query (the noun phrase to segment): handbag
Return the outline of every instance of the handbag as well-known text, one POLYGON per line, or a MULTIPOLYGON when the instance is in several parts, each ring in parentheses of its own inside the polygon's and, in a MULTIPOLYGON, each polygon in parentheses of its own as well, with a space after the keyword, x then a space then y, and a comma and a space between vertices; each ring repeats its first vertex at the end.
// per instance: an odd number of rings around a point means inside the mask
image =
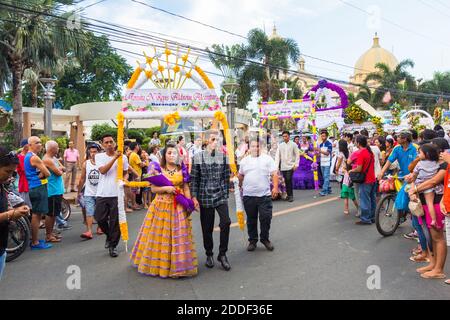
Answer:
MULTIPOLYGON (((362 184, 365 182, 366 178, 366 172, 363 172, 364 170, 361 172, 349 172, 350 178, 353 183, 362 184)), ((371 167, 370 166, 372 162, 373 159, 371 157, 371 161, 370 161, 368 166, 367 169, 371 167)))
MULTIPOLYGON (((425 215, 425 213, 422 204, 420 200, 420 197, 419 197, 415 200, 410 200, 410 201, 408 206, 412 214, 417 217, 421 217, 425 215)), ((419 196, 419 195, 416 190, 417 195, 419 196)))

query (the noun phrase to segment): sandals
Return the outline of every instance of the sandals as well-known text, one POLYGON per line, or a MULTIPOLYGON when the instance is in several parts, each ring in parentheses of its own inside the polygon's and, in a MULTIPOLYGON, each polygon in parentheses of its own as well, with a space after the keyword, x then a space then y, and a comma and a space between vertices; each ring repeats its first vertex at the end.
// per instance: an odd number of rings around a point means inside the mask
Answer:
POLYGON ((430 261, 430 259, 425 257, 415 256, 409 257, 410 261, 420 263, 429 263, 430 261))
POLYGON ((349 211, 344 211, 344 215, 348 216, 350 213, 349 211))
POLYGON ((57 243, 61 242, 61 238, 58 238, 53 235, 50 236, 52 237, 46 237, 46 242, 49 243, 57 243))
POLYGON ((444 284, 450 285, 450 279, 447 280, 443 282, 446 283, 444 284))
MULTIPOLYGON (((428 273, 423 273, 425 274, 421 274, 421 277, 425 279, 445 279, 446 277, 446 275, 444 274, 439 274, 431 276, 426 274, 428 273)), ((450 283, 445 282, 448 284, 450 283)))

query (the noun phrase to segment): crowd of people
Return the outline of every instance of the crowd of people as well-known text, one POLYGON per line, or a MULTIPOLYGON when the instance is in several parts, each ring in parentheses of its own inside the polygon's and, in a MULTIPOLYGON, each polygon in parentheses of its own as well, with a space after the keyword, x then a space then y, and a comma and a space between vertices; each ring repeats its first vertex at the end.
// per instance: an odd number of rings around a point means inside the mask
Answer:
MULTIPOLYGON (((46 250, 62 240, 59 225, 65 225, 61 218, 61 202, 66 191, 76 191, 83 211, 85 230, 81 235, 82 240, 94 239, 94 224, 98 224, 96 234, 106 236, 105 247, 111 257, 117 257, 120 237, 117 178, 118 159, 122 158, 124 180, 141 182, 150 177, 159 175, 167 181, 165 185, 152 184, 144 188, 125 187, 125 209, 127 213, 146 208, 147 213, 138 233, 131 255, 131 264, 142 274, 167 278, 189 277, 198 274, 198 257, 192 231, 192 211, 199 211, 207 268, 215 267, 213 235, 216 211, 219 216, 220 238, 217 260, 225 271, 232 270, 227 255, 231 223, 228 200, 234 185, 227 154, 220 131, 212 130, 186 144, 184 135, 163 144, 156 133, 148 146, 142 147, 136 142, 126 143, 123 154, 118 150, 113 135, 104 135, 100 142, 88 144, 84 162, 71 142, 64 154, 64 164, 58 159, 59 147, 55 141, 48 141, 44 149, 39 137, 31 137, 23 141, 18 154, 0 147, 0 181, 2 185, 0 207, 0 276, 5 262, 9 222, 30 215, 32 230, 31 250, 46 250), (4 187, 15 172, 19 175, 18 192, 23 201, 12 205, 8 198, 8 190, 4 187), (45 224, 45 239, 39 240, 39 230, 45 224), (76 187, 76 168, 81 167, 81 176, 76 187), (176 199, 181 195, 187 200, 186 204, 176 199)), ((380 193, 380 186, 387 176, 398 176, 406 181, 404 191, 412 202, 420 202, 425 213, 423 218, 411 214, 414 232, 404 235, 409 239, 418 239, 419 245, 412 250, 411 261, 429 264, 417 270, 424 279, 445 278, 444 271, 447 249, 444 231, 445 216, 450 210, 450 181, 447 167, 450 162, 449 138, 440 126, 432 130, 424 130, 419 134, 413 130, 382 136, 376 133, 370 136, 368 131, 343 133, 339 139, 330 138, 327 129, 320 132, 320 140, 315 148, 310 136, 304 135, 291 138, 290 132, 284 131, 280 142, 276 135, 245 137, 236 149, 239 181, 247 220, 248 242, 247 251, 255 251, 259 242, 269 251, 275 250, 270 238, 273 202, 279 199, 294 202, 294 189, 313 189, 321 186, 320 196, 326 197, 333 193, 331 179, 338 181, 345 215, 350 216, 350 201, 355 205, 356 225, 372 225, 375 221, 375 212, 380 193)))

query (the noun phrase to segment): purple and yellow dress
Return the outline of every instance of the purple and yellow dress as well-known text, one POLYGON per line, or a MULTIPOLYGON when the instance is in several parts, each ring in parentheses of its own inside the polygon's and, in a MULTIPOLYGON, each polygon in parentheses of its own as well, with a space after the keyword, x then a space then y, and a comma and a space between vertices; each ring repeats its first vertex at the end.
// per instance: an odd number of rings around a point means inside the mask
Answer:
MULTIPOLYGON (((296 190, 310 190, 315 189, 314 178, 314 173, 312 169, 312 161, 308 159, 301 155, 300 158, 298 169, 294 172, 293 177, 293 188, 296 190)), ((301 151, 308 155, 311 158, 313 158, 314 154, 313 146, 310 144, 301 144, 299 147, 301 151)))
MULTIPOLYGON (((131 262, 133 266, 138 268, 139 273, 146 275, 164 278, 170 278, 189 277, 197 275, 198 271, 198 264, 197 255, 193 238, 191 220, 184 208, 180 205, 175 203, 175 196, 170 194, 157 194, 150 206, 147 214, 141 227, 131 255, 131 262)), ((176 188, 182 192, 184 183, 182 172, 178 171, 172 176, 163 170, 163 174, 171 181, 176 188)))

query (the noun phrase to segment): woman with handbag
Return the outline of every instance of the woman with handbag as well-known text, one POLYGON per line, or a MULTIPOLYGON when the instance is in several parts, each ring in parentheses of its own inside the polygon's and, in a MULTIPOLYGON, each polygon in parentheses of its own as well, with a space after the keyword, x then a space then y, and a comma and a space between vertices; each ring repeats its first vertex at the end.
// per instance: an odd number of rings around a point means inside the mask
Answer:
POLYGON ((335 168, 335 173, 337 177, 338 181, 341 185, 341 199, 344 199, 345 206, 344 209, 344 214, 349 216, 349 200, 352 200, 356 208, 359 209, 359 207, 355 194, 354 189, 351 185, 348 173, 348 169, 347 160, 350 155, 348 148, 348 143, 344 140, 339 140, 339 151, 335 168))
MULTIPOLYGON (((434 199, 434 208, 436 215, 436 222, 435 226, 431 226, 432 219, 425 200, 424 196, 420 194, 420 199, 425 213, 424 217, 418 218, 418 222, 422 227, 425 232, 430 234, 431 238, 426 247, 422 248, 425 254, 427 249, 431 252, 430 259, 430 263, 425 267, 417 269, 417 272, 420 273, 422 278, 429 279, 445 279, 444 268, 447 255, 447 246, 444 232, 445 226, 445 219, 444 215, 448 210, 444 200, 445 194, 449 192, 448 187, 449 179, 445 180, 446 176, 448 179, 448 165, 450 162, 450 158, 446 151, 450 147, 447 141, 443 138, 437 138, 432 140, 432 144, 436 145, 439 149, 440 155, 439 170, 434 177, 416 186, 417 190, 412 188, 409 192, 410 196, 417 192, 419 194, 426 190, 436 187, 441 184, 445 184, 443 192, 436 192, 434 199)), ((410 183, 412 177, 408 176, 405 178, 410 183)))
POLYGON ((361 135, 356 138, 357 147, 360 149, 356 161, 356 168, 349 171, 350 179, 355 183, 359 183, 359 195, 361 211, 360 221, 356 222, 357 225, 372 225, 375 221, 376 199, 377 186, 375 172, 375 162, 374 155, 368 143, 367 137, 361 135))

